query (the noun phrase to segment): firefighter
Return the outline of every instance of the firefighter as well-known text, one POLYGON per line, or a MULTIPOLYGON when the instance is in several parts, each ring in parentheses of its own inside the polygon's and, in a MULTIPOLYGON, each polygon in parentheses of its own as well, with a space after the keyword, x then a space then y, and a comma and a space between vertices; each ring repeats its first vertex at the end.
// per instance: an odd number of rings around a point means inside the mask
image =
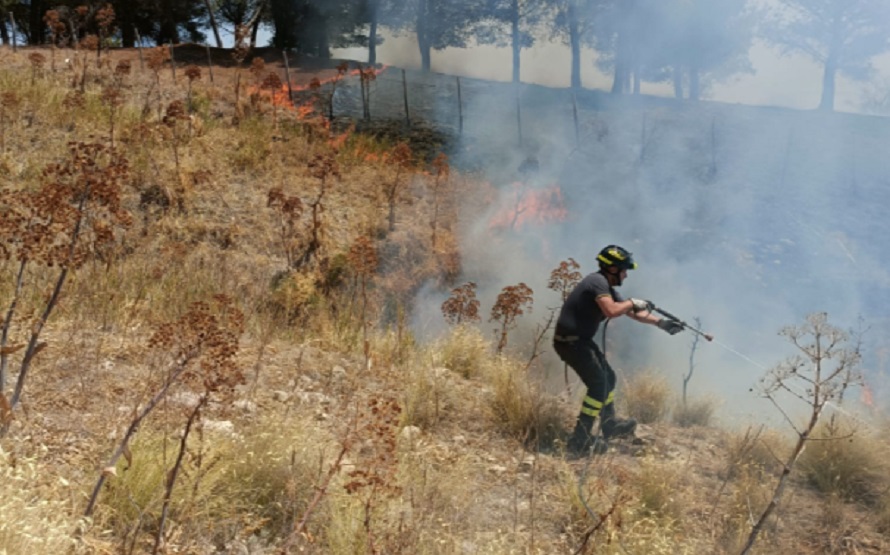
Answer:
POLYGON ((567 451, 573 455, 587 455, 592 448, 599 453, 604 452, 610 438, 633 436, 636 426, 636 420, 616 418, 614 404, 614 391, 617 376, 594 339, 595 333, 604 320, 626 315, 639 322, 654 325, 672 335, 683 331, 683 325, 677 321, 659 318, 651 313, 652 305, 649 301, 631 298, 626 300, 615 290, 626 280, 627 271, 638 268, 631 253, 618 245, 608 245, 598 255, 599 270, 584 277, 569 294, 561 308, 553 339, 553 346, 560 359, 574 370, 587 388, 574 430, 567 443, 567 451), (598 416, 602 437, 594 435, 593 428, 598 416))

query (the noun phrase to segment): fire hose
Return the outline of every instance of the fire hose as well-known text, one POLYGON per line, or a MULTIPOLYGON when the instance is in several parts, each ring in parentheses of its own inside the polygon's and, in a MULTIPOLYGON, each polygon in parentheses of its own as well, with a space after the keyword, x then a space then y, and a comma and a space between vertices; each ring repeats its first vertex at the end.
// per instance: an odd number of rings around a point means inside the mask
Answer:
POLYGON ((650 302, 650 310, 656 312, 664 317, 681 325, 685 328, 701 336, 710 342, 714 339, 713 335, 704 332, 690 325, 676 316, 656 306, 650 302))

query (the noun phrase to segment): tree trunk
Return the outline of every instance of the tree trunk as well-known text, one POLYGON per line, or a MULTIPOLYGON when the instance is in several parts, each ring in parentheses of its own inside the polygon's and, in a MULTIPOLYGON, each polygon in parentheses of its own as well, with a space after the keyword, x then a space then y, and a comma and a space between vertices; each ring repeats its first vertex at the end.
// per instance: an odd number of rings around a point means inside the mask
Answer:
POLYGON ((697 102, 700 98, 701 93, 700 76, 699 70, 697 66, 690 66, 689 71, 689 99, 697 102))
POLYGON ((210 26, 213 32, 217 47, 222 48, 223 46, 215 16, 211 5, 209 0, 204 0, 204 4, 206 8, 208 16, 210 26))
POLYGON ((834 63, 826 62, 823 75, 822 93, 820 102, 819 109, 825 111, 833 111, 835 102, 836 82, 836 67, 834 63))
POLYGON ((843 10, 839 5, 835 7, 835 12, 832 21, 832 35, 828 53, 823 72, 823 78, 822 91, 819 109, 825 111, 833 111, 835 102, 836 84, 836 77, 841 46, 842 46, 841 31, 843 23, 843 10))
POLYGON ((7 12, 3 12, 0 17, 2 17, 2 21, 0 21, 0 40, 2 40, 2 45, 7 46, 11 43, 10 38, 9 30, 6 23, 9 19, 7 12))
POLYGON ((379 19, 379 0, 368 0, 369 18, 368 58, 368 64, 372 65, 376 64, 377 56, 377 52, 376 48, 377 44, 378 27, 379 19))
POLYGON ((421 67, 424 72, 429 72, 431 68, 431 42, 429 34, 429 0, 419 0, 416 24, 416 32, 421 58, 421 67))
POLYGON ((274 47, 279 50, 294 48, 298 45, 297 37, 296 24, 298 16, 294 9, 292 3, 287 0, 270 0, 270 9, 274 30, 272 42, 274 47))
POLYGON ((581 87, 580 48, 580 35, 579 22, 576 3, 576 0, 570 0, 568 4, 568 13, 567 11, 570 40, 571 54, 571 87, 578 90, 581 87))
POLYGON ((672 76, 674 93, 675 98, 679 99, 683 99, 683 80, 682 67, 678 64, 673 66, 672 76))
POLYGON ((132 48, 136 46, 136 42, 135 13, 131 5, 131 0, 115 0, 111 3, 115 13, 115 19, 114 24, 120 29, 121 37, 121 46, 125 48, 132 48))
MULTIPOLYGON (((29 14, 29 23, 28 38, 29 44, 34 45, 43 44, 45 38, 46 26, 43 20, 46 9, 44 0, 31 0, 29 14)), ((19 25, 20 29, 23 26, 19 25)))
POLYGON ((368 65, 376 65, 377 53, 376 49, 378 21, 376 9, 371 18, 369 35, 368 54, 368 65))
POLYGON ((611 94, 623 94, 629 90, 628 82, 630 71, 630 50, 627 43, 628 41, 627 24, 622 22, 617 34, 615 48, 615 64, 611 94))
POLYGON ((264 12, 270 10, 270 0, 263 0, 256 5, 256 11, 252 14, 250 18, 244 25, 247 25, 251 30, 250 45, 251 49, 256 48, 256 43, 259 29, 264 12))
POLYGON ((513 69, 512 79, 513 83, 520 83, 520 72, 522 40, 520 26, 520 13, 519 0, 512 0, 511 11, 511 29, 512 51, 512 71, 513 69))

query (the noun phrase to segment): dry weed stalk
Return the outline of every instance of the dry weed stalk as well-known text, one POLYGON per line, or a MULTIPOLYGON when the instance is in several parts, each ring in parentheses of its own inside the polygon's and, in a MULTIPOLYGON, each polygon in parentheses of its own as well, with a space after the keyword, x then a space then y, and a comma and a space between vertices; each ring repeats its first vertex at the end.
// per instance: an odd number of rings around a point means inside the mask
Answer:
POLYGON ((818 423, 825 407, 833 403, 840 403, 847 389, 862 382, 858 367, 861 358, 859 342, 848 348, 849 334, 829 324, 827 313, 815 313, 808 316, 804 325, 785 327, 781 332, 801 353, 784 361, 765 375, 760 384, 761 394, 775 406, 794 430, 797 437, 791 452, 782 463, 782 470, 770 500, 753 525, 741 554, 749 553, 770 516, 777 508, 792 471, 818 423), (778 395, 787 395, 804 403, 810 413, 802 426, 798 425, 779 401, 778 395))
POLYGON ((173 467, 169 471, 165 485, 162 511, 155 538, 153 553, 157 554, 163 545, 165 524, 168 515, 173 489, 187 451, 189 433, 212 397, 218 401, 231 402, 235 387, 245 383, 245 376, 235 362, 239 339, 244 330, 244 316, 233 304, 232 299, 224 295, 217 295, 214 299, 217 305, 217 315, 212 315, 207 304, 197 303, 191 307, 196 318, 186 317, 173 327, 159 330, 153 338, 152 346, 172 352, 180 356, 190 348, 202 350, 200 364, 183 374, 182 379, 189 388, 198 393, 198 401, 189 413, 180 439, 179 448, 173 467), (175 337, 190 334, 194 336, 185 349, 180 345, 174 345, 180 340, 175 337))
POLYGON ((391 161, 396 167, 396 173, 392 181, 384 182, 384 191, 388 206, 388 228, 390 232, 395 231, 395 210, 399 197, 401 191, 406 183, 402 178, 403 173, 408 172, 413 165, 414 157, 413 153, 409 145, 403 141, 396 145, 392 151, 391 161))
MULTIPOLYGON (((194 113, 193 98, 193 90, 194 82, 201 78, 201 70, 197 65, 192 64, 185 69, 185 73, 188 82, 187 91, 187 97, 186 102, 188 115, 194 113)), ((191 129, 189 129, 189 130, 191 134, 191 129)))
POLYGON ((364 494, 363 503, 364 514, 363 525, 366 534, 368 551, 372 553, 393 552, 385 547, 379 550, 373 526, 374 511, 378 503, 397 493, 399 489, 396 484, 397 458, 397 437, 401 408, 395 399, 373 396, 368 401, 367 406, 353 414, 348 423, 340 442, 337 454, 315 489, 316 491, 299 520, 295 520, 293 529, 281 547, 280 553, 287 554, 295 542, 309 537, 306 530, 310 519, 321 502, 328 493, 331 483, 344 467, 346 455, 361 441, 363 449, 355 455, 361 458, 355 468, 348 475, 350 480, 344 487, 349 494, 364 494))
POLYGON ((283 83, 279 75, 275 72, 268 72, 260 84, 260 89, 267 92, 270 104, 271 104, 273 113, 273 124, 277 130, 278 127, 278 108, 279 100, 274 96, 282 91, 283 83))
MULTIPOLYGON (((580 271, 580 266, 572 257, 567 260, 561 261, 558 267, 551 272, 547 287, 552 290, 558 292, 563 304, 571 291, 575 286, 583 277, 580 271)), ((569 390, 569 380, 568 365, 563 363, 564 375, 565 390, 569 390)), ((553 314, 551 312, 551 322, 553 314)))
POLYGON ((379 503, 398 493, 400 489, 396 483, 396 472, 398 468, 397 449, 397 437, 401 408, 395 399, 372 397, 368 402, 367 413, 363 419, 365 426, 360 432, 366 440, 366 455, 360 465, 348 474, 350 481, 344 486, 347 492, 354 495, 363 494, 364 498, 362 504, 364 512, 363 526, 366 534, 368 552, 373 554, 394 552, 387 546, 378 546, 377 537, 374 531, 374 513, 379 503))
POLYGON ((8 123, 14 121, 14 117, 18 110, 21 104, 21 98, 14 92, 8 91, 0 94, 0 153, 6 152, 6 140, 8 123))
POLYGON ((35 85, 37 76, 41 73, 45 64, 46 60, 45 56, 39 52, 33 52, 29 54, 28 58, 31 64, 32 71, 31 72, 31 84, 32 88, 35 85))
POLYGON ((170 50, 162 46, 158 46, 150 50, 147 57, 147 63, 150 70, 152 71, 154 78, 152 85, 149 89, 146 96, 146 103, 144 112, 150 112, 150 102, 152 89, 156 89, 157 109, 157 114, 158 120, 162 120, 162 107, 163 99, 162 95, 160 73, 164 66, 170 59, 170 50))
POLYGON ((492 309, 489 321, 495 321, 500 323, 499 327, 495 330, 498 337, 497 354, 501 354, 507 345, 509 331, 515 327, 517 318, 524 314, 526 310, 531 311, 533 303, 533 290, 524 283, 520 282, 520 284, 504 287, 498 296, 492 309))
MULTIPOLYGON (((162 122, 165 130, 169 133, 170 142, 173 152, 177 178, 177 183, 181 175, 180 146, 188 139, 188 133, 181 133, 180 128, 182 122, 190 122, 190 118, 185 107, 182 102, 178 100, 174 100, 167 106, 162 122)), ((180 210, 184 209, 183 199, 179 198, 180 210)))
POLYGON ((448 323, 454 325, 459 325, 466 322, 476 322, 480 320, 479 311, 480 302, 476 297, 476 283, 471 281, 451 290, 451 295, 441 306, 442 313, 448 323))
MULTIPOLYGON (((144 406, 135 408, 131 421, 116 449, 103 468, 84 511, 85 516, 90 516, 93 512, 103 485, 108 478, 117 475, 116 465, 122 456, 130 464, 133 458, 128 445, 142 423, 168 394, 173 387, 181 384, 191 390, 200 392, 198 403, 191 410, 186 424, 185 437, 211 395, 228 395, 235 386, 244 382, 244 375, 235 363, 239 338, 244 328, 244 318, 241 312, 232 306, 232 300, 222 294, 214 298, 215 306, 201 302, 192 304, 184 316, 175 321, 159 325, 149 340, 149 347, 167 355, 168 365, 164 379, 144 406)), ((165 485, 165 512, 168 505, 181 458, 171 470, 165 485)), ((159 534, 164 530, 162 525, 159 534)))
MULTIPOLYGON (((75 86, 81 91, 85 91, 86 83, 88 75, 88 68, 89 64, 87 59, 91 50, 95 50, 98 52, 100 49, 100 43, 98 37, 92 34, 88 34, 79 42, 79 48, 83 53, 81 57, 81 62, 82 70, 79 79, 79 84, 75 86)), ((77 80, 77 76, 75 74, 75 80, 77 80)))
POLYGON ((309 174, 318 180, 318 193, 314 200, 308 203, 311 216, 309 231, 309 239, 306 249, 297 264, 298 267, 306 266, 318 253, 322 246, 323 223, 321 216, 325 208, 323 203, 331 181, 340 177, 339 167, 333 153, 317 154, 308 164, 309 174))
POLYGON ((60 42, 67 43, 69 39, 66 34, 67 27, 65 23, 61 21, 60 12, 55 10, 48 10, 44 15, 43 20, 47 27, 49 32, 50 41, 51 65, 51 71, 56 72, 55 58, 56 50, 60 42))
POLYGON ((302 201, 298 196, 289 196, 284 193, 282 188, 278 187, 270 190, 267 196, 267 207, 272 208, 276 213, 279 237, 288 268, 296 268, 297 255, 300 245, 300 229, 299 224, 304 208, 302 201))
POLYGON ((366 369, 370 369, 370 346, 369 331, 370 323, 368 315, 368 288, 371 280, 376 272, 379 261, 377 251, 370 239, 365 236, 359 236, 351 247, 348 256, 349 261, 356 280, 361 298, 360 318, 363 335, 363 348, 366 369))
POLYGON ((115 12, 111 4, 107 3, 95 12, 94 20, 98 29, 98 33, 97 55, 96 59, 98 68, 100 65, 100 58, 103 45, 107 47, 107 38, 111 36, 114 30, 115 12))
POLYGON ((430 223, 431 231, 431 245, 434 252, 436 251, 437 243, 437 236, 441 203, 441 197, 440 192, 443 187, 447 186, 450 173, 450 169, 447 155, 443 153, 439 153, 435 158, 432 163, 434 174, 432 186, 432 194, 433 212, 430 223))
POLYGON ((70 157, 65 163, 51 164, 43 172, 44 185, 36 191, 0 191, 0 259, 18 261, 13 297, 7 309, 0 333, 0 393, 6 413, 1 426, 6 431, 13 411, 20 401, 26 379, 34 358, 46 345, 40 338, 42 330, 58 303, 69 272, 83 265, 89 258, 107 256, 116 241, 115 232, 132 224, 131 216, 121 205, 121 190, 128 177, 128 162, 124 157, 100 144, 70 143, 69 147, 70 157), (54 285, 38 318, 29 326, 28 339, 22 343, 11 343, 10 329, 25 288, 38 286, 25 282, 26 270, 32 266, 58 269, 54 285), (12 398, 5 399, 6 374, 10 355, 23 349, 17 380, 12 398))

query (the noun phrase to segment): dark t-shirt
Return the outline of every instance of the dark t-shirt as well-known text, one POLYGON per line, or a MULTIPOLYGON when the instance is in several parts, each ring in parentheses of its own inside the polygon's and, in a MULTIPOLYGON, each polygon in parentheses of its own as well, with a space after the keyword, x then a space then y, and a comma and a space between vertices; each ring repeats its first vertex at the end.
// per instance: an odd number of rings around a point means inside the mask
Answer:
POLYGON ((596 300, 600 296, 609 295, 617 302, 624 300, 617 291, 609 285, 607 279, 603 274, 596 272, 588 275, 581 280, 570 293, 561 309, 556 328, 556 334, 565 336, 576 335, 582 339, 589 339, 594 336, 604 316, 596 300))

